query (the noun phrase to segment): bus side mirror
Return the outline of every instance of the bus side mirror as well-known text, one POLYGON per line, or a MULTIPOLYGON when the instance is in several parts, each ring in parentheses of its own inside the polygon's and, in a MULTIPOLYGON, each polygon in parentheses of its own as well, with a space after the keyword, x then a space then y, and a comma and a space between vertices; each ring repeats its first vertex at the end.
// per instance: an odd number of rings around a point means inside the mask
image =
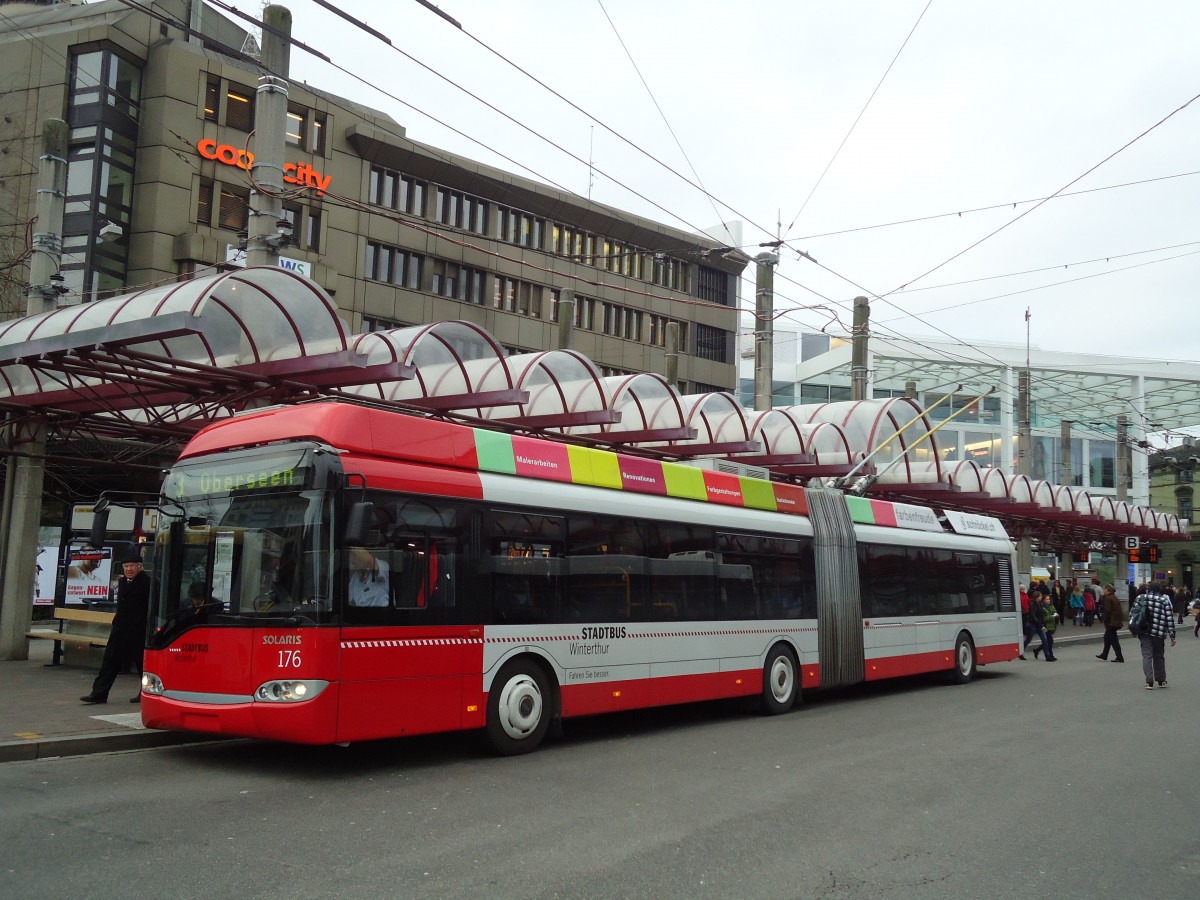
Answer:
POLYGON ((373 503, 369 501, 359 501, 352 505, 348 513, 345 531, 343 536, 345 545, 368 545, 369 532, 375 527, 375 508, 373 503))
POLYGON ((96 550, 104 547, 107 534, 107 524, 109 516, 109 510, 106 503, 102 509, 101 504, 97 504, 93 514, 93 519, 89 535, 88 544, 96 550))

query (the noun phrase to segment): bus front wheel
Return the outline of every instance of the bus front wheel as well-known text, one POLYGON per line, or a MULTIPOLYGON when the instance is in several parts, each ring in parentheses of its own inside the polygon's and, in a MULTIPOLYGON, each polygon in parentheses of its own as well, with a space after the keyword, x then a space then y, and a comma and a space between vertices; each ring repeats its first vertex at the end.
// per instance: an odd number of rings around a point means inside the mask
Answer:
POLYGON ((798 691, 798 668, 796 660, 790 649, 783 644, 777 644, 769 651, 763 671, 762 707, 764 712, 771 715, 776 715, 784 713, 791 709, 795 702, 798 691))
POLYGON ((551 717, 552 699, 545 674, 536 663, 518 659, 504 666, 493 682, 489 695, 486 732, 489 743, 498 753, 508 756, 531 752, 537 748, 547 733, 551 717))
POLYGON ((965 632, 959 634, 955 644, 954 653, 954 668, 952 672, 952 681, 956 684, 966 684, 972 680, 976 672, 975 649, 970 637, 965 632))

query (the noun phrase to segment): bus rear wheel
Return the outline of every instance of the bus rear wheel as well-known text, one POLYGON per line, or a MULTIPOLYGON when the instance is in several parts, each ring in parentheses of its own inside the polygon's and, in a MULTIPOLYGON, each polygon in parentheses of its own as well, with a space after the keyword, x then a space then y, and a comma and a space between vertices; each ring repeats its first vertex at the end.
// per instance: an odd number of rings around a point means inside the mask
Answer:
POLYGON ((785 644, 775 644, 768 653, 763 672, 762 708, 766 714, 777 715, 789 711, 796 701, 798 690, 798 668, 796 658, 785 644))
POLYGON ((552 699, 544 672, 536 663, 518 659, 504 666, 494 681, 489 695, 486 734, 490 744, 496 752, 508 756, 531 752, 538 747, 548 731, 551 715, 552 699))
POLYGON ((954 668, 952 672, 952 681, 956 684, 965 684, 971 681, 976 673, 975 648, 969 636, 964 632, 957 637, 954 650, 954 668))

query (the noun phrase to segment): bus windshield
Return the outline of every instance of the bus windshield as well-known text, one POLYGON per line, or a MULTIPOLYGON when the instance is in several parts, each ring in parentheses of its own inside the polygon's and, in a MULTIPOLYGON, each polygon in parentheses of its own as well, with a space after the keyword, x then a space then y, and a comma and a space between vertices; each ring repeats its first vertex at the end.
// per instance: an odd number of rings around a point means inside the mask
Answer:
POLYGON ((155 594, 152 605, 150 647, 165 646, 183 631, 198 625, 313 625, 333 621, 331 499, 318 485, 320 479, 311 447, 238 452, 183 462, 173 469, 164 483, 160 528, 156 539, 155 594))

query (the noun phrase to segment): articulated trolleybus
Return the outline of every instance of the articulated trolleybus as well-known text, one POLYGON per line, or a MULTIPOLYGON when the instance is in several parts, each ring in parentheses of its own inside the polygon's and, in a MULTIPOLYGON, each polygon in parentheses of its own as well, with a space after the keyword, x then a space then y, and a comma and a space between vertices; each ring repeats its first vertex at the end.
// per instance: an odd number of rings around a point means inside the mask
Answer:
POLYGON ((321 402, 233 417, 199 432, 165 479, 154 565, 156 587, 144 664, 142 716, 147 726, 315 744, 340 743, 462 729, 481 729, 500 754, 532 751, 560 718, 719 698, 759 696, 767 713, 785 713, 805 690, 940 670, 964 684, 980 665, 1016 658, 1021 635, 1013 582, 1013 547, 998 520, 860 498, 345 403, 321 402))

